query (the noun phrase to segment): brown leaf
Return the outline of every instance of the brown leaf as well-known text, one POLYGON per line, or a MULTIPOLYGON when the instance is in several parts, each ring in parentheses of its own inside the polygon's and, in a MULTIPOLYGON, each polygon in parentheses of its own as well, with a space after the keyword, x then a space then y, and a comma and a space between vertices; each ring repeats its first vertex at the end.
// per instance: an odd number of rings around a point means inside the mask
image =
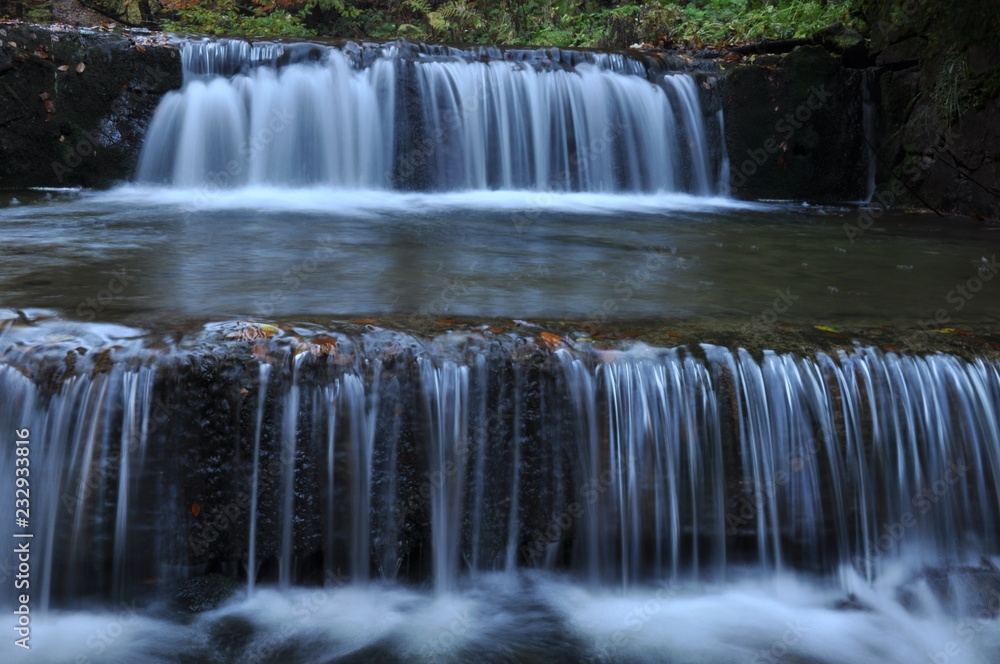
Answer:
POLYGON ((39 98, 44 101, 49 99, 51 95, 46 92, 44 92, 39 94, 39 98))
POLYGON ((44 102, 45 109, 47 113, 52 114, 56 113, 56 107, 54 102, 50 99, 46 99, 44 102))
POLYGON ((679 333, 673 332, 667 332, 668 336, 678 338, 682 337, 683 336, 679 333))
POLYGON ((86 67, 86 65, 82 62, 81 62, 76 65, 75 69, 76 73, 81 74, 85 71, 86 67))
POLYGON ((563 345, 564 341, 559 335, 550 332, 544 331, 540 333, 541 340, 541 344, 551 349, 553 349, 563 345))
POLYGON ((265 324, 245 323, 241 329, 226 334, 226 338, 243 341, 249 341, 268 338, 273 336, 278 332, 278 328, 272 325, 265 324))
POLYGON ((137 44, 136 46, 136 50, 140 52, 144 52, 146 51, 146 47, 145 46, 141 44, 137 44))
POLYGON ((201 512, 201 508, 199 504, 195 502, 196 503, 192 503, 191 508, 192 513, 196 516, 199 516, 201 512))
POLYGON ((350 320, 350 323, 355 324, 364 324, 362 325, 370 324, 374 324, 378 322, 376 318, 358 318, 350 320))

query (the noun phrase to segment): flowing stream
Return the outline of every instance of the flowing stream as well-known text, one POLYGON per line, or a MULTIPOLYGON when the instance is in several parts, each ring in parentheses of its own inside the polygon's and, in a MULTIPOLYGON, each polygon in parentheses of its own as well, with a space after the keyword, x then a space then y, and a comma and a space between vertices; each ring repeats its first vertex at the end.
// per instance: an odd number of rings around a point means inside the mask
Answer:
MULTIPOLYGON (((406 44, 328 46, 195 40, 184 45, 185 86, 164 98, 150 128, 135 181, 103 192, 6 192, 0 199, 0 290, 0 436, 30 428, 32 651, 5 645, 2 658, 38 662, 336 662, 993 663, 1000 657, 1000 370, 985 329, 997 324, 996 232, 877 211, 730 200, 716 79, 675 62, 551 49, 464 49, 406 44), (817 325, 896 326, 970 338, 961 354, 854 345, 790 352, 695 342, 666 349, 586 337, 604 326, 634 322, 755 330, 817 325), (407 333, 382 325, 379 316, 401 318, 435 333, 407 333), (557 335, 525 318, 568 319, 557 335), (483 319, 466 326, 444 316, 483 319)), ((17 553, 7 545, 0 554, 1 599, 8 618, 19 605, 17 553)), ((15 511, 15 475, 0 476, 0 513, 15 511)))

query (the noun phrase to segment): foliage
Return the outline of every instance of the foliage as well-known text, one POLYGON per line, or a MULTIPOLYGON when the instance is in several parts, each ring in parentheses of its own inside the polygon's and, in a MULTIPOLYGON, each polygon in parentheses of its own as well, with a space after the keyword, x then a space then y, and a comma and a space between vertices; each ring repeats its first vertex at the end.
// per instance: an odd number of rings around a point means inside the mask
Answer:
POLYGON ((330 36, 387 40, 401 38, 471 43, 512 43, 583 47, 625 48, 638 42, 664 46, 684 41, 698 44, 805 36, 836 21, 857 24, 855 4, 888 0, 523 0, 83 0, 109 15, 119 17, 127 24, 152 23, 171 31, 237 35, 330 36))

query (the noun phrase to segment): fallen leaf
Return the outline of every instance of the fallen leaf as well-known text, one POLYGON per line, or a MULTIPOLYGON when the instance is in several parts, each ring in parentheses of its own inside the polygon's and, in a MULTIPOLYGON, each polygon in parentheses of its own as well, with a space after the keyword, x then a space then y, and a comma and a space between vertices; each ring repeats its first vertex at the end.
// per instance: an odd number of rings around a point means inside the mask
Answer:
POLYGON ((68 71, 69 67, 68 65, 62 65, 58 67, 57 66, 57 70, 61 72, 65 72, 68 71))
POLYGON ((201 512, 201 508, 199 504, 197 503, 192 503, 191 508, 192 513, 196 516, 199 516, 201 512))
POLYGON ((885 352, 894 353, 899 353, 899 349, 895 346, 886 344, 888 345, 883 345, 883 349, 885 352))
POLYGON ((541 344, 551 349, 561 346, 564 343, 562 338, 558 335, 547 331, 540 332, 541 344))
POLYGON ((145 52, 146 49, 145 46, 141 45, 142 44, 137 44, 136 46, 136 50, 140 52, 145 52))
POLYGON ((817 325, 812 326, 818 330, 839 334, 839 331, 832 327, 817 325))
POLYGON ((56 113, 56 107, 54 102, 50 99, 46 99, 44 102, 44 106, 47 113, 52 114, 56 113))
POLYGON ((434 322, 439 327, 453 327, 456 322, 454 319, 440 319, 434 322))
POLYGON ((673 332, 667 332, 668 336, 676 338, 679 338, 683 336, 679 333, 673 332))
POLYGON ((85 71, 86 67, 86 65, 82 62, 81 62, 76 65, 75 69, 76 73, 81 74, 85 71))
POLYGON ((241 329, 228 333, 226 337, 233 340, 248 341, 262 339, 272 337, 278 332, 278 328, 272 325, 265 324, 245 323, 241 329))
POLYGON ((50 94, 46 92, 44 92, 39 94, 39 98, 44 101, 44 100, 48 100, 50 98, 50 94))
POLYGON ((350 320, 351 323, 356 324, 372 324, 377 323, 377 319, 371 318, 358 318, 350 320))

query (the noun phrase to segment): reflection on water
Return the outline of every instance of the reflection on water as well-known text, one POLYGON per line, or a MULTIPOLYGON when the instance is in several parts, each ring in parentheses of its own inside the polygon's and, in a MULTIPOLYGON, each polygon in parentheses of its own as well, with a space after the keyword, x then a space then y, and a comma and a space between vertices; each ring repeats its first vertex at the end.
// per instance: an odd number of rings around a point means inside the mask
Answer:
POLYGON ((148 313, 249 316, 349 313, 372 315, 422 313, 475 316, 564 317, 589 320, 707 318, 802 322, 877 320, 910 326, 942 309, 951 324, 995 320, 1000 284, 986 281, 968 297, 951 292, 994 265, 1000 238, 997 230, 913 215, 887 214, 852 242, 843 226, 859 222, 857 210, 749 204, 672 194, 637 196, 511 192, 420 194, 377 191, 288 190, 186 191, 126 187, 104 193, 23 193, 0 209, 1 305, 13 307, 47 307, 81 319, 111 319, 148 313))

